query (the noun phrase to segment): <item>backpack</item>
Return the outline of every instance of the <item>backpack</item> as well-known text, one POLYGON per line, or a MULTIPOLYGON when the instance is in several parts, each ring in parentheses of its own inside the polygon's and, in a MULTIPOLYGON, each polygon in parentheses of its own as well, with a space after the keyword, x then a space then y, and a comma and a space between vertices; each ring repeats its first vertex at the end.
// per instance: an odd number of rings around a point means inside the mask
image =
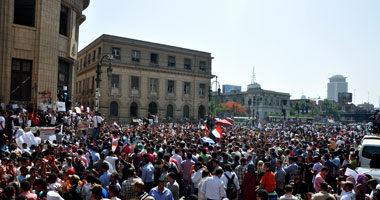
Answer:
POLYGON ((231 178, 226 175, 228 174, 224 174, 224 175, 227 179, 228 180, 227 183, 227 188, 226 190, 227 198, 232 199, 236 198, 236 194, 237 192, 236 187, 234 183, 235 174, 233 174, 231 178))

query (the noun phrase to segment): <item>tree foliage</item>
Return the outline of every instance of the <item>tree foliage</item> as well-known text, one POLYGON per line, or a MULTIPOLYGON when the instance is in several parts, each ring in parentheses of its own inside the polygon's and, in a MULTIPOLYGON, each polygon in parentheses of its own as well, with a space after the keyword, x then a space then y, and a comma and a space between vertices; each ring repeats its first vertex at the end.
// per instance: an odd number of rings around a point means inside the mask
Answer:
POLYGON ((325 111, 325 115, 328 117, 331 117, 335 119, 335 120, 339 120, 340 118, 340 114, 337 108, 336 109, 336 105, 331 102, 327 99, 326 99, 322 102, 323 110, 325 111))
POLYGON ((246 113, 246 108, 242 105, 233 101, 229 102, 228 102, 220 104, 222 108, 229 112, 230 112, 241 115, 246 113))

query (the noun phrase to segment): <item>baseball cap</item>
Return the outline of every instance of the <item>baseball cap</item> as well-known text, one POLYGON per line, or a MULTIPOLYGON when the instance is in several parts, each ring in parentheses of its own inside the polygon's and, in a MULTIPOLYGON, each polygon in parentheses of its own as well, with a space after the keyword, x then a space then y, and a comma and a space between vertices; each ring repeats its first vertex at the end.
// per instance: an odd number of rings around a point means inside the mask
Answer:
POLYGON ((380 190, 380 184, 377 184, 376 186, 376 190, 380 190))
POLYGON ((70 168, 65 172, 69 175, 74 175, 75 174, 75 170, 71 168, 70 168))

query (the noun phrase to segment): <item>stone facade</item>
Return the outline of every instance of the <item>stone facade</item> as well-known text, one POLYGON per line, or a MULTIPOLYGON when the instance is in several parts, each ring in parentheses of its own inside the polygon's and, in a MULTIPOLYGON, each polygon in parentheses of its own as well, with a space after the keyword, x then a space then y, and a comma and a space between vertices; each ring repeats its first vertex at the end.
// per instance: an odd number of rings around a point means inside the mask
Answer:
POLYGON ((32 104, 36 108, 42 103, 47 103, 52 104, 58 100, 57 95, 58 91, 62 91, 67 88, 66 92, 68 93, 67 104, 71 100, 74 94, 74 66, 77 56, 77 49, 79 25, 86 19, 81 12, 89 6, 89 0, 2 0, 0 3, 0 85, 2 86, 0 92, 0 102, 4 104, 15 103, 24 106, 32 104))
POLYGON ((208 90, 212 76, 211 69, 212 58, 210 53, 131 39, 108 35, 102 35, 79 52, 76 77, 76 100, 79 104, 94 110, 96 90, 97 64, 104 55, 114 55, 111 61, 112 69, 112 75, 108 77, 107 70, 110 61, 104 59, 102 63, 100 89, 100 102, 99 111, 110 121, 115 120, 128 123, 131 119, 147 117, 149 112, 153 114, 158 114, 160 120, 164 119, 178 121, 204 118, 207 114, 209 102, 208 90))
POLYGON ((243 92, 238 92, 224 93, 220 94, 214 93, 212 98, 215 99, 216 104, 218 104, 233 101, 242 105, 246 108, 250 116, 255 117, 260 121, 264 121, 266 116, 270 114, 282 114, 284 108, 288 116, 290 111, 289 104, 290 94, 261 89, 259 85, 256 87, 250 87, 247 91, 243 92))

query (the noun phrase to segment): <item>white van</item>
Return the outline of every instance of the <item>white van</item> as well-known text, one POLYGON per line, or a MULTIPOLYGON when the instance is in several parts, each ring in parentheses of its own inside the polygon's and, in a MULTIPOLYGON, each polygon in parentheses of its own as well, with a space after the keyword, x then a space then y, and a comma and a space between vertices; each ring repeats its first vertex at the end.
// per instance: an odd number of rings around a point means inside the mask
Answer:
POLYGON ((374 154, 380 154, 380 137, 379 139, 372 137, 371 138, 365 139, 362 142, 361 148, 359 154, 359 159, 360 167, 366 168, 370 168, 370 162, 373 157, 374 154))

